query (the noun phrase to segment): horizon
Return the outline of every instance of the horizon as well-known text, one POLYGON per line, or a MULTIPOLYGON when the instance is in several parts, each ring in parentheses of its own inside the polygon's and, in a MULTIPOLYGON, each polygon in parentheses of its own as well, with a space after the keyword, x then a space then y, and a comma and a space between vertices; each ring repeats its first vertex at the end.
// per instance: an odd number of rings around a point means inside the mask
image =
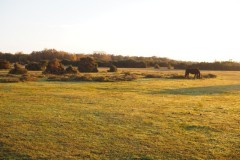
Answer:
POLYGON ((205 63, 223 62, 230 62, 228 61, 233 62, 240 63, 239 61, 235 61, 231 59, 227 60, 222 60, 206 61, 199 61, 183 60, 175 59, 167 57, 155 56, 143 56, 131 55, 115 54, 107 53, 104 51, 94 51, 91 53, 72 53, 67 51, 54 49, 55 48, 46 48, 38 51, 36 50, 29 52, 31 53, 25 53, 21 51, 16 52, 14 53, 8 52, 4 52, 0 51, 0 53, 7 54, 5 53, 16 54, 30 54, 34 52, 40 52, 46 50, 51 50, 51 49, 55 50, 59 52, 65 52, 69 54, 77 54, 90 55, 95 53, 100 54, 112 55, 116 56, 131 57, 139 57, 150 58, 150 57, 165 58, 171 60, 177 61, 182 62, 180 61, 187 62, 194 62, 199 63, 203 62, 203 63, 207 62, 205 63))
POLYGON ((63 0, 54 0, 50 1, 44 0, 33 1, 29 0, 20 1, 14 0, 0 0, 0 19, 2 23, 0 27, 0 51, 13 53, 20 52, 28 54, 35 50, 40 51, 46 48, 54 48, 59 51, 65 51, 71 53, 78 53, 91 54, 95 51, 103 51, 109 54, 126 56, 159 57, 182 61, 204 62, 225 61, 240 61, 240 23, 237 16, 240 15, 240 2, 235 0, 208 0, 198 1, 184 0, 180 2, 176 0, 163 1, 161 0, 125 0, 121 1, 113 0, 104 0, 100 1, 94 0, 83 1, 71 0, 67 2, 63 0))

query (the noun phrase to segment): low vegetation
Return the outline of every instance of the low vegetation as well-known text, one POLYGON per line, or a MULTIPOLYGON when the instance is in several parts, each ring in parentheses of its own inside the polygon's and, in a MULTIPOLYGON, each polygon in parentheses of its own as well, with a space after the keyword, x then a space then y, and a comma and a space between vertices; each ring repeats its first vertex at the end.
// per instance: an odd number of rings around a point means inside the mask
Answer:
POLYGON ((75 82, 80 81, 97 82, 111 82, 128 81, 132 81, 137 79, 137 75, 133 74, 127 74, 129 75, 124 74, 108 75, 98 75, 86 74, 82 75, 80 74, 78 75, 70 75, 56 76, 52 76, 48 77, 47 81, 56 81, 75 82))
MULTIPOLYGON (((146 73, 148 74, 143 74, 144 76, 144 78, 155 78, 170 79, 183 79, 187 80, 183 74, 179 74, 178 72, 178 74, 174 73, 171 74, 167 73, 167 74, 163 72, 164 73, 158 74, 160 73, 156 74, 157 73, 150 74, 146 73)), ((214 74, 203 74, 202 76, 201 74, 201 79, 215 78, 218 76, 214 74)), ((195 78, 193 77, 191 78, 189 79, 191 79, 195 78)))

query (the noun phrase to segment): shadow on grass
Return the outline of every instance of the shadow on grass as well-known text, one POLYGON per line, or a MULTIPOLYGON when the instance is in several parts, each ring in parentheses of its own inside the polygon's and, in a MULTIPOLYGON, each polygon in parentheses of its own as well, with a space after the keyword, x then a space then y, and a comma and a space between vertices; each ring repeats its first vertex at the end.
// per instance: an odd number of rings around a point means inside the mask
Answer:
POLYGON ((0 159, 6 160, 11 159, 18 160, 22 159, 20 160, 31 160, 32 158, 27 155, 22 154, 18 153, 15 152, 10 150, 9 147, 4 144, 5 143, 0 142, 0 159))
POLYGON ((208 126, 204 126, 190 125, 184 125, 182 126, 185 130, 189 131, 193 131, 192 130, 196 131, 211 132, 217 132, 219 131, 215 129, 208 126))
POLYGON ((167 94, 184 95, 207 95, 216 94, 220 94, 232 91, 240 91, 240 84, 236 84, 238 85, 224 85, 218 86, 220 85, 213 86, 197 87, 187 88, 171 89, 167 89, 160 91, 154 91, 150 93, 152 94, 167 94))

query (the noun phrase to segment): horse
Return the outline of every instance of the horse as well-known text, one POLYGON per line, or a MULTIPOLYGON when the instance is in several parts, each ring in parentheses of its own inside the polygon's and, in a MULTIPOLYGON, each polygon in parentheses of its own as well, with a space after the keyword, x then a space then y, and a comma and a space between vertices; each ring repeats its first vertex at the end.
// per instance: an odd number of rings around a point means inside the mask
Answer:
POLYGON ((194 80, 196 78, 200 79, 201 77, 200 70, 196 68, 188 68, 190 69, 186 69, 185 72, 185 78, 189 78, 189 74, 194 74, 194 80))

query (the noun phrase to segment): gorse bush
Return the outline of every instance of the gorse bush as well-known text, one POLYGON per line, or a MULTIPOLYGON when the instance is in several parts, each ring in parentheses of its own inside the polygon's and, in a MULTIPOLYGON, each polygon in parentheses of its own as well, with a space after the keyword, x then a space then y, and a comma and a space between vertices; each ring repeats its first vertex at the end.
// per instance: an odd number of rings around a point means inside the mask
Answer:
POLYGON ((14 64, 14 68, 9 71, 9 74, 26 74, 27 73, 27 69, 20 67, 22 66, 16 63, 14 64))
POLYGON ((90 57, 83 57, 85 58, 81 58, 78 64, 78 68, 79 72, 98 72, 98 65, 94 59, 90 57))
POLYGON ((0 69, 10 69, 11 67, 11 65, 9 61, 4 60, 0 60, 0 69))
POLYGON ((58 59, 55 59, 49 62, 48 63, 48 64, 45 71, 44 70, 43 74, 54 74, 59 75, 64 74, 65 70, 64 71, 64 66, 62 65, 58 59))
POLYGON ((109 72, 117 72, 117 67, 115 65, 111 65, 108 71, 109 72))

